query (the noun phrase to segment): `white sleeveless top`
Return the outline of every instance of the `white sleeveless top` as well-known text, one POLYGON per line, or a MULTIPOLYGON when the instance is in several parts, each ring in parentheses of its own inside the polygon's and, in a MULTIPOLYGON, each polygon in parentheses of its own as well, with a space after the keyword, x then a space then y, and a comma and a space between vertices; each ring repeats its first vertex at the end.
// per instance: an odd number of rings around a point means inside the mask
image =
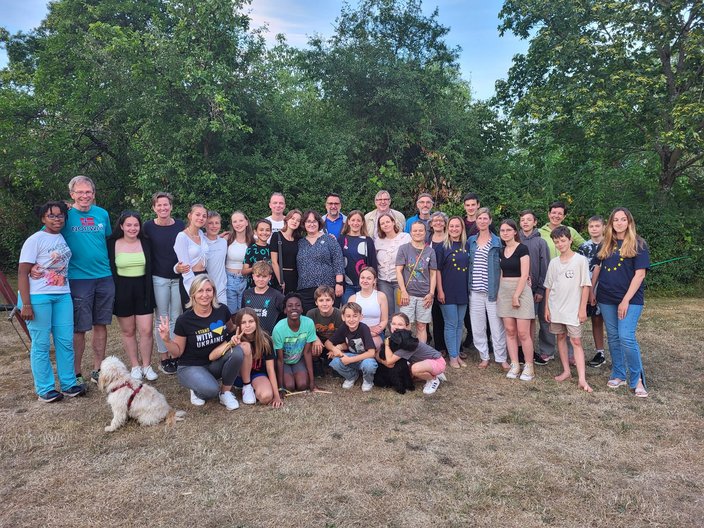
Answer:
POLYGON ((381 319, 381 309, 378 297, 378 290, 373 290, 372 294, 366 298, 362 296, 361 291, 355 294, 356 303, 362 307, 362 322, 370 327, 378 325, 381 319))

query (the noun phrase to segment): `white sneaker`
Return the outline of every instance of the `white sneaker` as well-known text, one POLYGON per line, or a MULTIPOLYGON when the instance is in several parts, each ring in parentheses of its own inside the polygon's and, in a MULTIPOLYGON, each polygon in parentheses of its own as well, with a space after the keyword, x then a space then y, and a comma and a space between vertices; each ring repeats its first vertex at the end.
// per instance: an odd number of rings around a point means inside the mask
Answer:
POLYGON ((202 406, 205 404, 205 400, 202 399, 197 396, 193 390, 190 390, 190 400, 193 405, 198 406, 202 406))
POLYGON ((444 373, 441 373, 437 375, 437 379, 443 382, 447 382, 447 379, 444 373))
POLYGON ((256 403, 256 398, 254 390, 251 384, 252 383, 243 385, 242 390, 242 401, 244 404, 251 405, 256 403))
POLYGON ((159 378, 157 374, 150 365, 142 368, 142 373, 145 378, 149 381, 153 381, 159 378))
POLYGON ((133 367, 131 370, 131 377, 136 380, 142 380, 142 371, 141 367, 136 366, 138 367, 133 367))
POLYGON ((521 372, 519 363, 511 363, 510 370, 507 372, 506 377, 510 379, 517 379, 521 372))
POLYGON ((219 399, 220 403, 225 406, 227 410, 235 410, 239 408, 239 403, 234 395, 231 391, 227 391, 219 394, 219 399))
POLYGON ((427 395, 435 393, 440 384, 440 380, 436 377, 432 379, 427 381, 426 382, 423 389, 423 393, 427 395))
POLYGON ((365 380, 363 380, 362 386, 362 390, 363 392, 367 392, 371 391, 374 386, 374 384, 373 382, 369 382, 365 380))
POLYGON ((356 377, 352 379, 351 380, 347 379, 344 380, 342 386, 343 389, 351 389, 357 381, 358 377, 356 377))

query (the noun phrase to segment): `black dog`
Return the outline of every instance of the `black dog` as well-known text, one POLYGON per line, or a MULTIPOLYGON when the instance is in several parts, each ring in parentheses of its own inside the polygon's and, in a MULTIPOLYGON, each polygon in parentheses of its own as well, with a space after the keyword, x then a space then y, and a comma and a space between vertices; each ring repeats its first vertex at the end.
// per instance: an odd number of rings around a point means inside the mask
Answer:
MULTIPOLYGON (((415 390, 415 385, 412 379, 408 362, 402 358, 396 362, 391 369, 379 363, 374 379, 374 384, 378 387, 390 387, 400 394, 405 394, 406 390, 415 390)), ((380 355, 385 361, 386 357, 385 346, 382 345, 380 355)))

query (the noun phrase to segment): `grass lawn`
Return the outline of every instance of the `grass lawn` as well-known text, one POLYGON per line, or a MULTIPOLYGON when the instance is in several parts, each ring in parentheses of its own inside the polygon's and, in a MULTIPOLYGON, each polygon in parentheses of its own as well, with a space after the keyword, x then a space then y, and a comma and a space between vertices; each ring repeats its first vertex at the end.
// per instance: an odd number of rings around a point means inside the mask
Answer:
MULTIPOLYGON (((552 378, 560 370, 556 362, 537 368, 536 382, 508 381, 495 363, 486 372, 475 369, 476 352, 468 369, 448 370, 448 380, 435 395, 425 397, 420 389, 402 396, 383 389, 342 391, 339 379, 324 378, 318 385, 333 393, 287 397, 284 409, 244 406, 231 413, 214 401, 196 409, 173 377, 162 376, 154 383, 174 408, 187 410, 186 420, 173 426, 141 427, 132 422, 114 434, 102 431, 112 418, 104 397, 93 384, 88 396, 53 404, 38 403, 33 392, 28 356, 8 322, 0 322, 0 375, 3 389, 0 393, 0 526, 171 526, 323 527, 328 526, 503 526, 684 527, 701 526, 704 509, 704 363, 702 356, 704 305, 701 299, 655 299, 648 302, 638 330, 651 397, 641 401, 624 389, 606 389, 610 364, 586 373, 595 393, 589 395, 577 389, 576 378, 558 385, 552 378)), ((110 331, 108 352, 123 357, 115 324, 110 331)), ((587 330, 587 356, 593 355, 591 335, 587 330)), ((83 374, 89 373, 91 356, 86 353, 83 374)))

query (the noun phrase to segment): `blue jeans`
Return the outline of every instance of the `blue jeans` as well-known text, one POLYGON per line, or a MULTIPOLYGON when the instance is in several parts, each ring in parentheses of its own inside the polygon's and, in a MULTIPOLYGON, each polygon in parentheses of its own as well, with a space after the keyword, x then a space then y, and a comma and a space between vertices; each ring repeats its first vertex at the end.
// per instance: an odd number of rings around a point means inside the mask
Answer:
POLYGON ((73 305, 70 293, 64 294, 37 294, 29 295, 34 314, 34 319, 26 322, 31 338, 31 346, 30 359, 35 391, 39 396, 56 389, 50 356, 50 336, 53 335, 57 370, 61 390, 64 391, 76 385, 76 376, 74 371, 73 326, 73 305))
POLYGON ((444 337, 449 356, 454 359, 458 357, 462 342, 463 324, 468 305, 464 304, 460 305, 452 304, 440 304, 439 306, 443 316, 444 322, 444 337))
POLYGON ((598 303, 604 320, 612 363, 611 379, 628 380, 630 389, 635 389, 641 379, 645 388, 645 378, 642 365, 640 348, 635 335, 638 322, 644 306, 630 304, 625 319, 618 320, 618 305, 598 303), (628 369, 628 378, 625 370, 628 369))
POLYGON ((243 292, 247 287, 247 278, 240 274, 236 274, 229 272, 226 272, 227 278, 227 305, 229 310, 233 314, 241 308, 243 292))
MULTIPOLYGON (((352 380, 357 378, 361 372, 364 381, 373 383, 375 373, 378 367, 376 360, 372 358, 365 359, 360 362, 351 363, 347 365, 343 364, 340 357, 335 357, 330 363, 330 367, 336 371, 346 380, 352 380)), ((351 357, 355 356, 355 354, 349 353, 345 353, 346 356, 351 357)))
POLYGON ((174 327, 176 320, 181 313, 181 300, 179 288, 179 278, 165 278, 157 276, 152 276, 154 294, 156 306, 156 317, 154 318, 155 328, 154 334, 157 347, 159 354, 167 354, 166 348, 158 332, 158 328, 161 316, 168 316, 169 320, 170 334, 172 339, 174 336, 174 327))
POLYGON ((356 286, 349 284, 345 284, 344 290, 343 294, 341 298, 341 306, 347 303, 349 299, 352 295, 356 295, 361 290, 361 286, 356 286))

